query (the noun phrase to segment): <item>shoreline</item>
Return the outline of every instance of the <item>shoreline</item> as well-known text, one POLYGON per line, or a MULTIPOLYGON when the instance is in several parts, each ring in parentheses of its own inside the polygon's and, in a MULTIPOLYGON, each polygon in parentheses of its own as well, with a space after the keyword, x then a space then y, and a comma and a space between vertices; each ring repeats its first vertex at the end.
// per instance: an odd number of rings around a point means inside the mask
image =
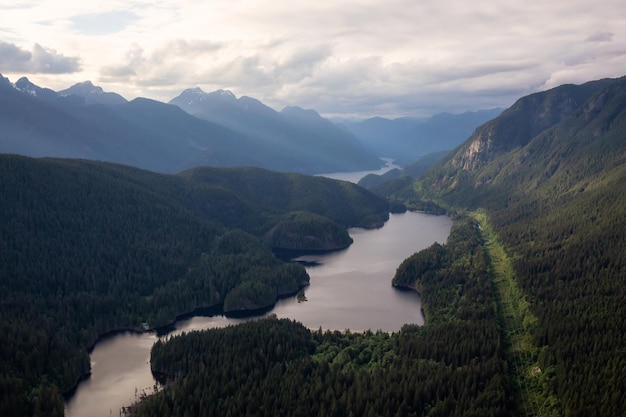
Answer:
MULTIPOLYGON (((296 296, 300 290, 309 286, 308 282, 304 285, 300 285, 296 291, 277 295, 276 300, 270 305, 253 309, 239 310, 228 312, 223 311, 223 303, 219 303, 209 306, 205 306, 197 307, 190 311, 176 315, 172 321, 162 326, 155 327, 151 327, 144 329, 137 327, 124 327, 108 330, 100 334, 96 337, 94 342, 85 347, 90 357, 97 344, 107 339, 121 334, 128 333, 134 334, 155 333, 157 337, 165 336, 175 330, 175 324, 180 321, 195 317, 211 317, 221 315, 230 318, 248 318, 260 316, 272 310, 280 299, 283 299, 296 296)), ((80 375, 73 386, 68 390, 62 393, 65 402, 72 398, 81 383, 91 377, 91 364, 89 371, 80 375)))
MULTIPOLYGON (((159 336, 167 334, 174 330, 174 325, 179 321, 188 318, 202 316, 214 316, 223 315, 224 317, 241 318, 260 316, 274 308, 279 300, 295 296, 297 296, 298 292, 310 284, 305 285, 300 285, 298 289, 291 292, 277 295, 273 303, 266 306, 252 309, 223 312, 223 303, 218 303, 214 305, 197 307, 189 311, 178 314, 170 322, 165 325, 146 330, 137 327, 131 328, 112 329, 99 335, 90 346, 88 352, 92 351, 96 344, 116 334, 127 332, 138 334, 149 332, 156 332, 159 336)), ((91 376, 91 371, 78 378, 73 388, 67 391, 64 395, 66 401, 72 397, 80 383, 91 376)), ((393 286, 400 291, 415 291, 419 296, 419 291, 408 286, 393 286)), ((303 256, 307 254, 319 254, 319 251, 303 251, 291 252, 298 256, 303 256)), ((346 248, 339 248, 321 251, 321 253, 327 253, 338 252, 345 249, 351 245, 347 245, 346 248)), ((354 333, 359 333, 363 330, 349 329, 354 333)), ((309 329, 312 331, 318 331, 317 327, 309 329)), ((421 308, 422 317, 425 309, 421 308)), ((274 255, 280 259, 278 253, 274 255)), ((331 330, 330 327, 325 330, 331 330)))

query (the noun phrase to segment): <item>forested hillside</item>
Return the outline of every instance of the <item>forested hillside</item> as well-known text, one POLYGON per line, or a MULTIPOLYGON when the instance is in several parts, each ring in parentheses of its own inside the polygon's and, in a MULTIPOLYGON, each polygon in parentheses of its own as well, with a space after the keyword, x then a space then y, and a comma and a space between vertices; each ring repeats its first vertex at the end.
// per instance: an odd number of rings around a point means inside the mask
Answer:
POLYGON ((179 176, 192 179, 197 183, 207 184, 228 189, 240 198, 270 214, 298 211, 309 211, 326 217, 345 227, 380 227, 388 218, 387 203, 369 192, 348 182, 332 180, 324 177, 312 177, 295 174, 285 174, 254 168, 226 168, 220 169, 201 167, 180 173, 179 176))
POLYGON ((413 188, 425 196, 454 207, 485 210, 513 265, 514 276, 539 321, 525 329, 533 335, 535 372, 542 372, 547 382, 540 389, 558 400, 550 412, 555 415, 576 416, 602 415, 615 416, 623 415, 626 402, 625 356, 626 336, 626 185, 626 80, 622 78, 560 88, 522 99, 500 117, 482 128, 444 162, 427 173, 413 188), (506 131, 497 130, 496 126, 507 127, 506 131))
POLYGON ((198 171, 175 175, 157 174, 125 166, 78 160, 40 159, 2 155, 0 159, 0 300, 2 343, 0 347, 0 416, 62 415, 63 403, 59 393, 69 390, 90 368, 86 349, 102 334, 115 329, 143 329, 143 323, 151 327, 166 325, 178 316, 200 307, 221 306, 228 312, 248 311, 271 306, 280 295, 292 294, 309 281, 303 266, 281 262, 270 252, 272 233, 278 227, 292 238, 279 240, 281 248, 296 249, 290 245, 307 237, 317 242, 315 249, 334 249, 349 244, 346 226, 382 224, 388 215, 386 203, 352 184, 320 178, 281 174, 260 170, 212 171, 214 177, 230 178, 229 183, 218 184, 198 171), (293 193, 290 186, 306 192, 309 200, 289 203, 294 197, 287 196, 277 204, 271 199, 259 199, 250 192, 277 196, 293 193), (332 194, 333 200, 316 203, 332 194))
POLYGON ((460 416, 508 416, 510 407, 508 379, 504 367, 501 336, 497 325, 488 266, 478 230, 474 223, 466 219, 456 224, 445 246, 435 245, 426 251, 437 258, 441 268, 421 277, 412 272, 414 259, 407 260, 397 272, 397 281, 417 285, 423 293, 427 324, 423 327, 408 325, 396 334, 364 332, 312 331, 287 320, 265 319, 227 328, 184 334, 156 344, 152 349, 151 362, 152 370, 172 382, 159 393, 142 401, 132 410, 135 416, 223 415, 228 416, 460 416))

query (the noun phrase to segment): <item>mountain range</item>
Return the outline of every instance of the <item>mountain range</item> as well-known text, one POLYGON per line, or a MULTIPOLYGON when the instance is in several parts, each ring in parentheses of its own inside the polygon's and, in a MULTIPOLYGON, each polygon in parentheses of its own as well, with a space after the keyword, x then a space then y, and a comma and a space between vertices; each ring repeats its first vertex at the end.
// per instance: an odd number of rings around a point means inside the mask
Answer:
POLYGON ((256 144, 267 144, 281 149, 294 160, 302 164, 314 165, 313 172, 354 171, 364 167, 375 167, 381 164, 378 159, 372 157, 375 153, 368 152, 354 136, 322 117, 313 110, 305 110, 299 107, 287 107, 280 112, 274 110, 253 98, 245 96, 238 98, 230 91, 224 90, 206 93, 198 87, 184 91, 168 103, 176 105, 191 115, 227 128, 250 139, 256 144))
POLYGON ((393 157, 402 165, 407 165, 430 153, 453 148, 467 138, 474 128, 498 114, 499 110, 470 112, 458 115, 440 114, 426 120, 408 119, 370 119, 357 123, 334 123, 322 117, 314 110, 289 106, 278 112, 254 98, 243 96, 238 98, 230 91, 222 90, 206 93, 197 87, 185 90, 168 103, 142 98, 129 101, 117 93, 107 92, 87 80, 57 92, 36 85, 23 76, 13 84, 0 75, 0 152, 32 156, 71 157, 121 163, 159 172, 172 173, 197 166, 253 166, 286 172, 315 173, 377 169, 382 165, 381 156, 393 157))
POLYGON ((172 101, 187 106, 210 106, 216 112, 212 120, 206 120, 193 116, 175 105, 143 98, 128 101, 118 94, 105 92, 88 81, 58 92, 37 86, 24 77, 13 85, 5 78, 0 79, 0 152, 36 156, 66 157, 92 159, 127 164, 159 172, 178 172, 194 166, 254 166, 288 172, 316 173, 355 169, 373 169, 382 165, 380 159, 364 149, 352 135, 338 128, 312 111, 287 109, 279 114, 256 100, 246 97, 236 99, 229 93, 220 92, 205 94, 197 89, 187 91, 172 101))

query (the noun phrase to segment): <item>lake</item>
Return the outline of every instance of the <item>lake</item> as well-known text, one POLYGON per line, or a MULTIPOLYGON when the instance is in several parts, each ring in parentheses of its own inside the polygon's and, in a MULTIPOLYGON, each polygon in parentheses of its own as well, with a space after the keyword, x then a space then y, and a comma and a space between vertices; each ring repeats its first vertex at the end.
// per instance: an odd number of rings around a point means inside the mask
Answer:
MULTIPOLYGON (((388 222, 380 229, 370 230, 354 228, 349 231, 354 241, 347 249, 329 254, 304 256, 295 260, 307 262, 307 271, 311 277, 310 284, 305 290, 307 301, 300 302, 294 297, 279 300, 273 309, 267 313, 299 321, 309 328, 358 331, 367 329, 389 331, 398 331, 405 323, 424 324, 418 293, 396 290, 390 285, 396 269, 405 258, 435 242, 444 243, 449 234, 452 223, 449 217, 407 212, 402 214, 391 214, 388 222)), ((90 354, 92 371, 91 377, 80 383, 74 394, 66 403, 65 416, 70 417, 97 417, 118 416, 122 406, 128 406, 145 393, 149 394, 156 383, 150 371, 149 357, 151 347, 158 338, 154 333, 133 334, 121 333, 101 339, 90 354)), ((220 315, 211 317, 194 317, 176 322, 172 334, 195 330, 222 327, 240 322, 246 319, 232 319, 220 315)))
POLYGON ((320 174, 318 175, 334 179, 343 180, 355 183, 355 184, 359 182, 362 178, 369 174, 381 175, 395 168, 399 168, 401 167, 395 164, 393 158, 379 158, 386 164, 378 170, 347 172, 339 172, 320 174))

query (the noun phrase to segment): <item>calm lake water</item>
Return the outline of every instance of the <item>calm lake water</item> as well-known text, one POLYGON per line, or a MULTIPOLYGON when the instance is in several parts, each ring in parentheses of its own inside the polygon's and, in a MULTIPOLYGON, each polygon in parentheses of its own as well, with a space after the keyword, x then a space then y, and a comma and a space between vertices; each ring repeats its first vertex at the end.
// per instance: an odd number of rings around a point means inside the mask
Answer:
POLYGON ((392 158, 380 158, 385 164, 382 168, 372 171, 339 172, 332 173, 320 174, 318 175, 320 176, 357 183, 366 175, 371 174, 381 175, 395 168, 401 168, 394 163, 392 158))
MULTIPOLYGON (((305 290, 307 301, 299 303, 295 297, 280 300, 268 314, 299 321, 309 328, 364 330, 398 331, 405 323, 424 324, 418 293, 396 290, 391 285, 391 279, 402 260, 435 242, 445 243, 453 222, 447 217, 408 212, 403 214, 391 214, 390 219, 382 228, 374 230, 350 229, 354 244, 342 251, 324 255, 304 256, 296 260, 317 263, 306 268, 312 280, 305 290)), ((75 393, 66 403, 66 417, 96 417, 119 416, 121 407, 130 405, 144 393, 150 394, 156 382, 150 371, 149 357, 151 347, 158 338, 154 333, 135 334, 123 333, 105 338, 97 343, 91 355, 92 374, 90 378, 80 383, 75 393)), ((211 317, 195 317, 177 322, 173 334, 194 330, 222 327, 246 320, 215 316, 211 317)))

